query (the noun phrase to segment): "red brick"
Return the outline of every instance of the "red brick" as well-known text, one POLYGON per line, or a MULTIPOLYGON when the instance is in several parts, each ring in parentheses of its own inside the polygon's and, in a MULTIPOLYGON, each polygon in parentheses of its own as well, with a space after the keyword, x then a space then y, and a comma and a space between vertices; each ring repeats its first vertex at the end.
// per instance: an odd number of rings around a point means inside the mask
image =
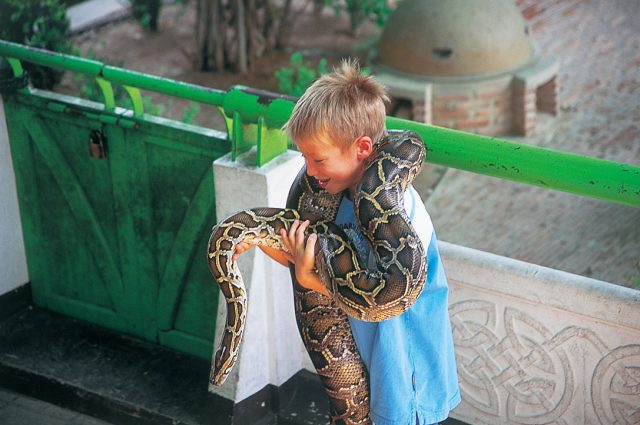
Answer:
POLYGON ((434 98, 436 102, 440 101, 457 100, 469 100, 469 95, 467 94, 441 94, 439 95, 435 95, 434 98))
POLYGON ((535 3, 530 6, 529 6, 522 10, 522 14, 526 20, 529 20, 535 16, 538 15, 538 8, 536 4, 535 3))
POLYGON ((453 112, 466 111, 468 102, 464 102, 438 102, 434 104, 433 111, 448 112, 453 112))
POLYGON ((501 89, 503 90, 494 91, 482 92, 477 93, 476 97, 480 99, 484 99, 491 98, 491 99, 498 98, 503 98, 509 96, 509 90, 505 89, 501 89))
POLYGON ((479 117, 483 117, 481 118, 487 117, 491 117, 497 112, 493 110, 489 110, 483 109, 485 110, 476 110, 474 114, 474 116, 479 117))
POLYGON ((454 112, 441 112, 437 110, 433 113, 434 119, 466 119, 470 117, 470 113, 462 111, 454 112))
POLYGON ((486 100, 473 100, 469 102, 466 102, 463 104, 466 108, 475 110, 481 108, 489 108, 491 107, 493 103, 493 99, 490 99, 486 100))
POLYGON ((601 84, 600 80, 598 79, 595 80, 583 86, 583 91, 590 91, 600 86, 601 84))
POLYGON ((508 132, 512 129, 508 126, 500 126, 492 125, 494 126, 485 127, 476 131, 479 134, 490 136, 495 136, 503 134, 508 132))
POLYGON ((455 128, 455 126, 454 121, 448 120, 441 121, 433 119, 433 124, 439 126, 449 128, 455 128))
MULTIPOLYGON (((617 91, 620 93, 625 93, 623 92, 627 91, 630 93, 637 89, 639 86, 640 88, 640 82, 632 78, 630 79, 624 80, 619 83, 617 87, 617 91)), ((636 65, 640 66, 640 60, 638 60, 636 65)))
POLYGON ((637 127, 631 126, 620 132, 616 136, 611 139, 610 143, 623 143, 632 140, 637 136, 639 131, 637 127))
POLYGON ((477 127, 481 127, 489 125, 490 121, 487 119, 480 119, 478 120, 460 121, 456 122, 457 127, 462 129, 464 128, 477 127))
POLYGON ((506 98, 497 99, 494 101, 494 105, 496 108, 500 108, 505 106, 509 106, 513 103, 511 98, 510 97, 506 97, 506 98))
POLYGON ((563 10, 562 15, 566 17, 573 15, 577 10, 579 5, 575 4, 563 10))
POLYGON ((536 22, 531 25, 532 32, 535 34, 535 33, 542 32, 542 29, 546 26, 546 22, 545 22, 541 20, 537 22, 536 22))

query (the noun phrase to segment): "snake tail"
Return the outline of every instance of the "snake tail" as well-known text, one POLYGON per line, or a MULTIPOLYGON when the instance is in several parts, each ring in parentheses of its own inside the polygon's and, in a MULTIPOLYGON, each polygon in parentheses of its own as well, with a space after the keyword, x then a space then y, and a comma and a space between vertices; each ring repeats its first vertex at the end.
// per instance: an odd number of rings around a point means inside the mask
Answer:
POLYGON ((236 362, 243 334, 247 311, 247 294, 245 286, 237 265, 232 259, 236 246, 243 241, 255 245, 263 245, 283 249, 282 241, 279 232, 281 228, 289 229, 294 220, 300 217, 295 210, 272 208, 258 208, 239 212, 227 218, 214 227, 208 245, 208 260, 209 268, 220 289, 226 302, 226 322, 220 346, 214 355, 212 362, 212 368, 209 381, 211 386, 221 386, 227 378, 236 362))

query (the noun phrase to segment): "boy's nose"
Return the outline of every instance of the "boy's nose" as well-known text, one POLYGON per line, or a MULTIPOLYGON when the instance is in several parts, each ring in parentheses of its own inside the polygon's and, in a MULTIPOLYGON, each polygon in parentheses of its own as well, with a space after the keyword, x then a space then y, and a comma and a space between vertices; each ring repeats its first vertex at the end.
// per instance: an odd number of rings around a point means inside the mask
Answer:
POLYGON ((317 170, 313 167, 311 162, 306 160, 305 159, 306 167, 306 171, 307 175, 314 177, 317 173, 317 170))

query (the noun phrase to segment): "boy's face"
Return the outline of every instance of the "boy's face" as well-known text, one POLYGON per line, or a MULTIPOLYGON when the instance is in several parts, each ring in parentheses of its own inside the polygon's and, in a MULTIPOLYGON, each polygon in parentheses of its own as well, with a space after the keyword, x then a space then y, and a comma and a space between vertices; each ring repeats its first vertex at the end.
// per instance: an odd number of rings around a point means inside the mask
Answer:
POLYGON ((360 137, 349 146, 344 148, 338 145, 323 134, 296 141, 296 145, 305 158, 308 175, 315 178, 321 187, 331 194, 337 194, 347 189, 353 194, 364 173, 364 162, 372 152, 372 143, 370 138, 366 136, 360 137))

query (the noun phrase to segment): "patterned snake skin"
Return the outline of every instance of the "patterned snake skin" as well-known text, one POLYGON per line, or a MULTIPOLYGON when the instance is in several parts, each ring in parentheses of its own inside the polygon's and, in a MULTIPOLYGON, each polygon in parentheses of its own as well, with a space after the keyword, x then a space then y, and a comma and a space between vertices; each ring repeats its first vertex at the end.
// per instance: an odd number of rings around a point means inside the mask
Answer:
POLYGON ((354 199, 356 221, 369 243, 376 260, 376 267, 367 269, 366 260, 360 259, 343 231, 333 224, 342 195, 332 195, 320 188, 314 179, 307 176, 305 167, 298 174, 290 192, 286 209, 272 208, 257 208, 236 213, 214 227, 208 246, 209 267, 227 303, 226 325, 220 347, 214 356, 210 380, 212 386, 222 385, 236 361, 243 332, 247 308, 246 291, 237 266, 231 259, 239 242, 285 249, 279 234, 281 228, 289 229, 295 219, 310 219, 309 231, 318 233, 316 268, 332 297, 300 287, 291 266, 297 324, 306 348, 330 398, 332 424, 370 424, 368 378, 351 333, 347 315, 366 321, 381 321, 401 314, 413 304, 422 290, 427 273, 424 249, 402 206, 402 197, 407 187, 421 169, 425 151, 424 144, 416 133, 391 131, 376 147, 376 151, 367 167, 354 199))

